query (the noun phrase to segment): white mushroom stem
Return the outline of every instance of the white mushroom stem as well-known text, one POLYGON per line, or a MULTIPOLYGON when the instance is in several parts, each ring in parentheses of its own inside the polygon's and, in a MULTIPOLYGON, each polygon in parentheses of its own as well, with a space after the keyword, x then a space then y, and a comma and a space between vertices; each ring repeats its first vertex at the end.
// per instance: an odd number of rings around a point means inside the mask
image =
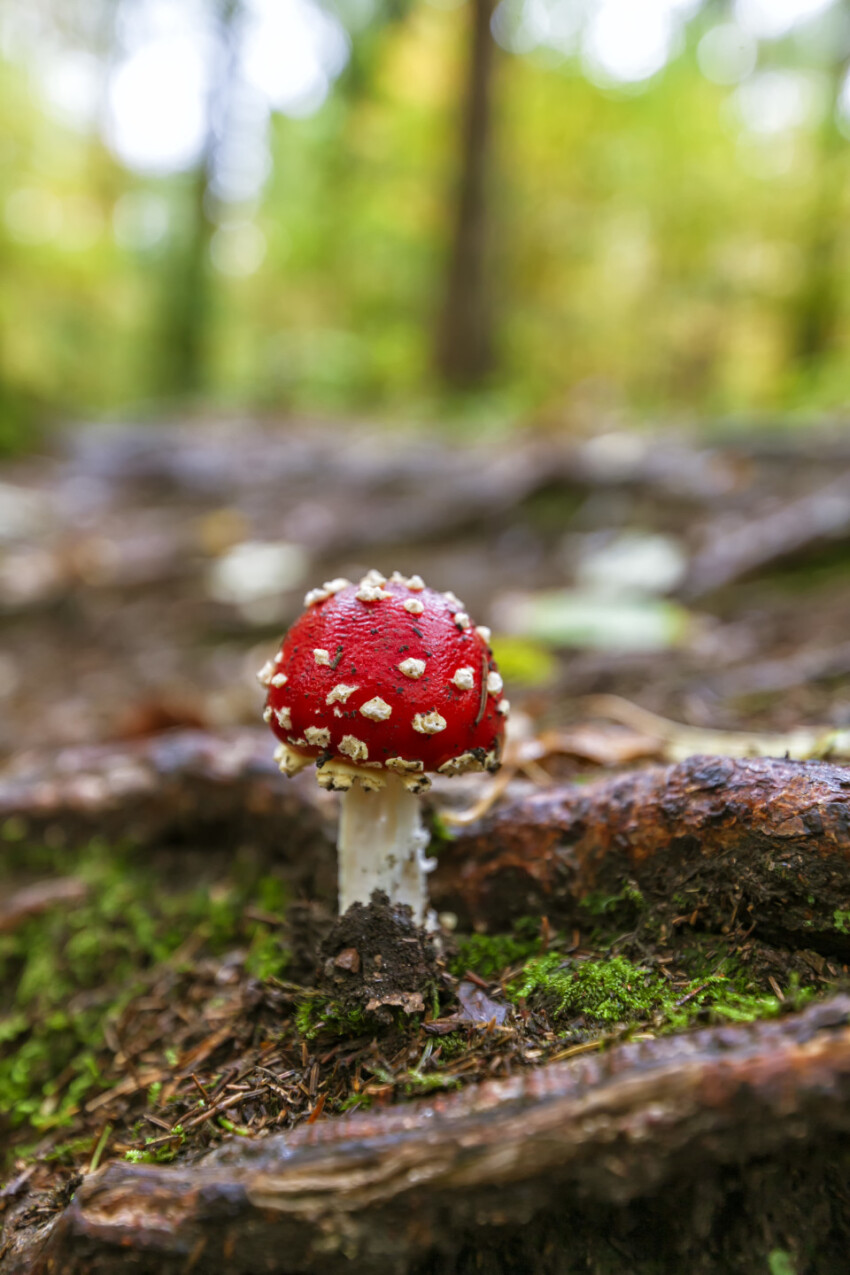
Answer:
POLYGON ((408 789, 399 777, 387 772, 383 787, 368 792, 357 779, 347 792, 342 793, 338 843, 339 877, 339 908, 341 915, 355 902, 368 903, 374 889, 385 890, 392 902, 410 905, 416 924, 426 924, 428 909, 426 874, 436 866, 436 861, 424 856, 429 838, 422 824, 419 798, 408 789))

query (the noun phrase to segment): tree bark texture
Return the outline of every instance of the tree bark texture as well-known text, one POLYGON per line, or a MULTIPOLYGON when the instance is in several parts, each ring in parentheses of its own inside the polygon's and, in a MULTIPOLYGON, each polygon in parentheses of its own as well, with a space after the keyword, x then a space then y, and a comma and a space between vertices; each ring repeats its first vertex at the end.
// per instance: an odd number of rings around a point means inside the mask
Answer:
POLYGON ((650 900, 710 928, 755 925, 761 937, 837 953, 850 953, 850 928, 842 914, 850 909, 850 769, 814 762, 795 762, 766 758, 736 760, 720 757, 693 757, 675 766, 647 768, 588 786, 560 787, 501 808, 450 846, 432 880, 432 896, 439 907, 460 909, 464 918, 497 930, 521 915, 545 913, 562 924, 588 920, 580 905, 592 892, 615 897, 630 880, 650 900))

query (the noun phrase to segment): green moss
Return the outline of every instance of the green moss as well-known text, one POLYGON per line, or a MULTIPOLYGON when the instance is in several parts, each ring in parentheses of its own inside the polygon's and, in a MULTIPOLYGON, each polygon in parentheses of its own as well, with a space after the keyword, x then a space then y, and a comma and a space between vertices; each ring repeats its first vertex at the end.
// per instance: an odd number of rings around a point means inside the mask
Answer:
POLYGON ((531 1007, 546 1012, 555 1024, 581 1017, 589 1027, 623 1023, 648 1022, 658 1031, 683 1030, 699 1016, 712 1021, 747 1022, 778 1015, 785 1008, 801 1009, 815 994, 814 988, 801 989, 792 977, 782 1000, 751 985, 730 961, 731 978, 723 967, 679 987, 673 987, 663 975, 637 966, 623 957, 570 961, 553 952, 529 961, 521 975, 509 986, 508 993, 512 1000, 526 999, 531 1007))
POLYGON ((610 919, 614 914, 627 911, 633 914, 642 910, 645 906, 645 902, 642 892, 633 882, 627 882, 619 892, 613 895, 608 895, 601 892, 591 892, 582 899, 580 906, 593 917, 606 917, 610 919))
POLYGON ((278 934, 258 925, 246 957, 245 966, 249 973, 262 981, 281 976, 289 966, 290 952, 282 945, 278 934))
POLYGON ((185 1133, 181 1125, 175 1125, 173 1135, 165 1140, 161 1138, 147 1138, 145 1149, 131 1149, 125 1152, 125 1159, 133 1163, 164 1164, 172 1162, 176 1157, 186 1138, 185 1133))
MULTIPOLYGON (((13 1128, 27 1125, 38 1130, 68 1124, 76 1107, 89 1091, 106 1083, 101 1071, 105 1023, 118 1017, 160 964, 169 960, 181 969, 180 950, 191 936, 196 954, 219 955, 235 948, 247 949, 247 966, 256 977, 267 978, 285 968, 287 957, 274 924, 249 919, 244 913, 248 904, 267 912, 283 905, 283 888, 279 880, 243 870, 243 881, 229 880, 210 888, 200 884, 181 890, 166 887, 147 859, 133 854, 131 850, 95 841, 75 856, 73 871, 88 887, 88 896, 72 908, 62 904, 24 922, 14 933, 0 936, 0 1002, 9 1010, 0 1020, 0 1106, 13 1128)), ((20 827, 4 825, 6 875, 68 872, 67 853, 19 840, 20 827)))
POLYGON ((543 1008, 555 1020, 583 1015, 601 1023, 628 1022, 647 1018, 663 1004, 663 980, 620 956, 608 960, 566 961, 559 953, 549 953, 529 961, 522 973, 509 987, 509 996, 514 1000, 531 999, 537 1007, 543 1008))
POLYGON ((327 997, 315 996, 304 1001, 297 1007, 295 1015, 295 1025, 300 1036, 309 1041, 324 1033, 330 1035, 342 1037, 357 1037, 368 1033, 376 1024, 360 1007, 348 1011, 340 1004, 327 997))
POLYGON ((66 1161, 71 1162, 79 1155, 91 1149, 92 1139, 87 1136, 67 1140, 58 1144, 41 1157, 47 1162, 61 1162, 66 1161))
POLYGON ((522 918, 515 923, 512 934, 475 934, 458 938, 458 952, 450 964, 451 972, 457 977, 462 977, 468 970, 486 979, 495 979, 505 970, 522 962, 539 952, 541 944, 540 918, 522 918))
POLYGON ((439 1071, 425 1073, 416 1069, 411 1069, 401 1079, 403 1090, 407 1096, 414 1096, 426 1094, 430 1092, 451 1089, 460 1087, 462 1082, 460 1077, 447 1075, 439 1071))
POLYGON ((791 1254, 784 1250, 779 1249, 775 1249, 768 1256, 767 1260, 769 1275, 796 1275, 796 1267, 791 1254))
POLYGON ((339 1103, 337 1110, 341 1113, 352 1110, 367 1110, 373 1105, 373 1099, 371 1095, 361 1091, 349 1095, 339 1103))
POLYGON ((834 925, 836 930, 843 935, 850 935, 850 910, 835 910, 833 916, 834 925))
POLYGON ((459 1032, 451 1032, 440 1039, 440 1062, 445 1063, 465 1053, 469 1047, 468 1037, 464 1034, 459 1032))

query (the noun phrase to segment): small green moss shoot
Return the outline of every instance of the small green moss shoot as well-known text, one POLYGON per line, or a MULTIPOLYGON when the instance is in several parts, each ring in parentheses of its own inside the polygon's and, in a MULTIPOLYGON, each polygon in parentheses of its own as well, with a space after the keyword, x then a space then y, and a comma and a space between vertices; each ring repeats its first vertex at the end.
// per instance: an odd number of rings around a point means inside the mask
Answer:
POLYGON ((376 1023, 361 1008, 347 1010, 337 1002, 325 996, 317 996, 304 1000, 297 1008, 295 1014, 295 1026, 300 1036, 308 1042, 323 1034, 339 1037, 359 1037, 374 1029, 376 1023))
POLYGON ((536 1007, 543 1008, 555 1022, 583 1015, 602 1023, 629 1022, 647 1018, 663 1004, 663 980, 620 956, 605 960, 569 961, 560 954, 553 952, 530 960, 516 980, 510 985, 509 994, 514 1001, 532 999, 536 1007))
POLYGON ((836 931, 843 935, 850 935, 850 910, 837 910, 834 911, 833 920, 836 931))
POLYGON ((775 1249, 770 1252, 767 1263, 769 1275, 796 1275, 797 1268, 791 1254, 785 1250, 775 1249))
POLYGON ((507 934, 475 934, 460 937, 457 946, 457 954, 451 962, 450 969, 455 976, 461 978, 468 970, 486 979, 497 979, 505 970, 522 963, 539 952, 542 944, 540 918, 521 918, 514 925, 512 932, 507 934))
POLYGON ((373 1097, 369 1094, 361 1091, 352 1093, 339 1104, 338 1111, 341 1113, 354 1110, 368 1110, 373 1105, 373 1097))
POLYGON ((582 908, 592 917, 612 920, 620 914, 627 914, 633 916, 645 908, 644 896, 636 884, 628 881, 618 893, 611 895, 599 891, 588 893, 581 901, 582 908))
POLYGON ((158 1138, 147 1138, 145 1149, 131 1149, 125 1152, 125 1159, 132 1163, 165 1164, 173 1162, 186 1139, 186 1134, 181 1125, 176 1125, 171 1136, 166 1139, 158 1138))

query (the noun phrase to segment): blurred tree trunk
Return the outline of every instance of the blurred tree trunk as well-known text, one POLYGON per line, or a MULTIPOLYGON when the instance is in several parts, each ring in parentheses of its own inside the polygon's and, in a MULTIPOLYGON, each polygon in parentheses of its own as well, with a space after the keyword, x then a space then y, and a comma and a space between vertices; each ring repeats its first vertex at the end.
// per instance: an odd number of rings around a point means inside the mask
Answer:
POLYGON ((821 129, 816 171, 812 179, 813 191, 806 236, 802 245, 802 282, 793 303, 792 320, 792 357, 799 366, 812 367, 836 348, 842 299, 843 281, 840 256, 846 231, 843 201, 846 172, 847 143, 838 126, 837 119, 841 92, 850 61, 843 59, 832 67, 827 111, 821 129))
POLYGON ((212 75, 212 87, 207 106, 207 132, 202 154, 187 191, 184 227, 176 239, 175 252, 169 255, 164 279, 163 316, 158 354, 158 381, 161 391, 170 398, 200 393, 204 389, 207 378, 207 339, 211 304, 210 243, 216 227, 211 212, 212 197, 211 186, 215 174, 216 154, 225 128, 229 103, 238 66, 236 21, 241 10, 241 0, 216 0, 213 7, 218 30, 219 61, 220 73, 212 75))
POLYGON ((209 249, 214 227, 207 210, 206 199, 211 177, 210 159, 206 158, 193 175, 187 197, 186 227, 168 261, 164 280, 165 288, 162 303, 164 311, 159 329, 158 380, 161 391, 168 397, 180 397, 197 393, 203 388, 206 377, 206 351, 207 321, 210 303, 209 249))
POLYGON ((463 126, 461 160, 452 244, 436 343, 436 364, 439 377, 449 384, 467 388, 481 382, 492 371, 494 363, 493 316, 487 272, 488 219, 488 186, 492 131, 492 82, 495 47, 490 28, 494 0, 472 0, 472 37, 463 126))

